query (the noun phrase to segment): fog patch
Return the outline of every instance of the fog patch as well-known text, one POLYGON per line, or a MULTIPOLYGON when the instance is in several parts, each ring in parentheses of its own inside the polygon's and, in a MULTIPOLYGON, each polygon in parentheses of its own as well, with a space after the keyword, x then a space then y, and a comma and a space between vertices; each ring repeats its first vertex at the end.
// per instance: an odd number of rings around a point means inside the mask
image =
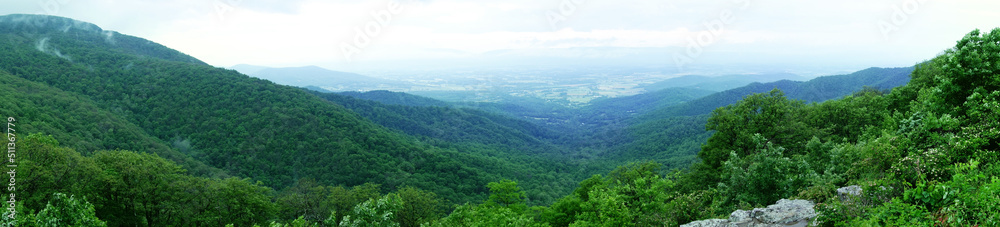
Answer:
POLYGON ((112 45, 116 44, 115 43, 114 36, 114 32, 110 31, 105 31, 102 33, 106 36, 105 37, 106 42, 112 45))
POLYGON ((54 55, 69 61, 72 62, 73 60, 67 55, 62 54, 60 50, 58 48, 52 47, 51 48, 48 44, 49 37, 45 37, 45 38, 40 39, 36 45, 36 49, 41 52, 54 55))

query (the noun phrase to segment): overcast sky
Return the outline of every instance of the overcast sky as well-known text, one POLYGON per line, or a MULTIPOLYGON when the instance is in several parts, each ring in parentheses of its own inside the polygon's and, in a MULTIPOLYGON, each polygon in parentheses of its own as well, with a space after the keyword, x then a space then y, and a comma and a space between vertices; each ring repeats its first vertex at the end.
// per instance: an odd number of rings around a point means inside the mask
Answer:
POLYGON ((973 29, 989 30, 1000 25, 1000 0, 850 0, 828 1, 789 0, 409 0, 392 1, 378 0, 355 1, 275 0, 0 0, 0 14, 23 13, 56 15, 94 23, 102 28, 149 39, 188 54, 217 66, 230 66, 243 63, 270 66, 324 65, 420 58, 458 58, 495 50, 588 47, 651 47, 690 50, 664 54, 664 66, 676 63, 676 57, 687 57, 696 62, 702 53, 724 52, 739 56, 743 53, 768 54, 775 61, 801 61, 805 59, 834 63, 855 64, 861 62, 875 66, 906 66, 935 56, 973 29))

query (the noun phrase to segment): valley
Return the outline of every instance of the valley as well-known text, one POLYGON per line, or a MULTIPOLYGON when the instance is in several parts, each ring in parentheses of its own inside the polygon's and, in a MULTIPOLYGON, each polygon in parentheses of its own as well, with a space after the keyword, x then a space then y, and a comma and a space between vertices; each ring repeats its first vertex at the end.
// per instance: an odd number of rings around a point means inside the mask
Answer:
POLYGON ((58 16, 12 14, 0 19, 0 116, 17 118, 18 163, 17 196, 1 222, 26 226, 676 226, 703 219, 726 218, 732 210, 758 207, 788 198, 812 201, 823 225, 987 225, 997 222, 1000 205, 998 182, 989 177, 1000 173, 998 105, 1000 30, 969 32, 951 48, 909 67, 873 67, 850 73, 809 78, 789 73, 760 72, 701 76, 643 67, 543 68, 425 72, 404 76, 370 76, 312 66, 277 68, 249 65, 221 68, 150 40, 106 30, 94 24, 58 16), (851 185, 865 188, 866 204, 840 199, 836 189, 851 185))

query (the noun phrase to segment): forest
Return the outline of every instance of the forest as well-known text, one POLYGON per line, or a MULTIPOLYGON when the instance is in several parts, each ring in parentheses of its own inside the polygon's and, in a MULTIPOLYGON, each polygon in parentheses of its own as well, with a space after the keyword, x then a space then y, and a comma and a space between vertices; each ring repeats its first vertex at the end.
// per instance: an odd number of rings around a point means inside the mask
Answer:
POLYGON ((595 100, 589 107, 572 108, 533 103, 450 103, 395 92, 331 93, 281 85, 212 66, 180 52, 140 38, 102 30, 94 24, 54 16, 0 15, 0 116, 16 118, 17 163, 17 192, 0 196, 3 201, 16 201, 0 220, 5 225, 28 226, 676 226, 703 219, 727 218, 733 210, 766 206, 780 199, 803 199, 816 203, 816 224, 824 226, 1000 226, 1000 115, 1000 29, 970 32, 939 55, 908 68, 873 68, 846 75, 822 77, 806 82, 780 81, 754 84, 718 92, 689 88, 670 88, 637 96, 595 100), (837 188, 855 184, 864 189, 857 203, 838 200, 837 188))

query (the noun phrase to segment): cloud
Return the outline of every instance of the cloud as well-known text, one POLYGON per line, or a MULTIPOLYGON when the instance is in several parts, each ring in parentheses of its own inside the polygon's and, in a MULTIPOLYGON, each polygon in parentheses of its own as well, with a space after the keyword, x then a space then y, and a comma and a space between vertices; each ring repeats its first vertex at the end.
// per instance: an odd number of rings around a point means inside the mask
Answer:
MULTIPOLYGON (((427 56, 428 50, 449 50, 443 56, 463 56, 497 50, 590 47, 656 48, 688 46, 691 40, 708 29, 705 24, 720 17, 723 12, 731 12, 734 19, 705 51, 733 53, 747 52, 762 53, 773 52, 791 59, 827 60, 868 58, 909 64, 932 57, 972 29, 991 29, 1000 18, 1000 2, 971 0, 955 1, 926 1, 886 38, 877 26, 880 21, 892 20, 894 8, 915 0, 849 0, 833 2, 789 0, 749 0, 746 7, 733 0, 680 1, 613 0, 397 0, 404 5, 402 12, 395 14, 357 55, 357 61, 417 58, 427 56), (563 17, 554 27, 550 16, 553 12, 563 17)), ((48 13, 94 23, 106 29, 150 39, 194 56, 214 65, 227 66, 242 63, 279 66, 290 66, 331 62, 346 62, 341 46, 356 39, 359 31, 376 19, 371 14, 386 9, 390 0, 174 0, 170 1, 144 0, 123 1, 119 0, 0 0, 0 14, 19 13, 48 13)))

